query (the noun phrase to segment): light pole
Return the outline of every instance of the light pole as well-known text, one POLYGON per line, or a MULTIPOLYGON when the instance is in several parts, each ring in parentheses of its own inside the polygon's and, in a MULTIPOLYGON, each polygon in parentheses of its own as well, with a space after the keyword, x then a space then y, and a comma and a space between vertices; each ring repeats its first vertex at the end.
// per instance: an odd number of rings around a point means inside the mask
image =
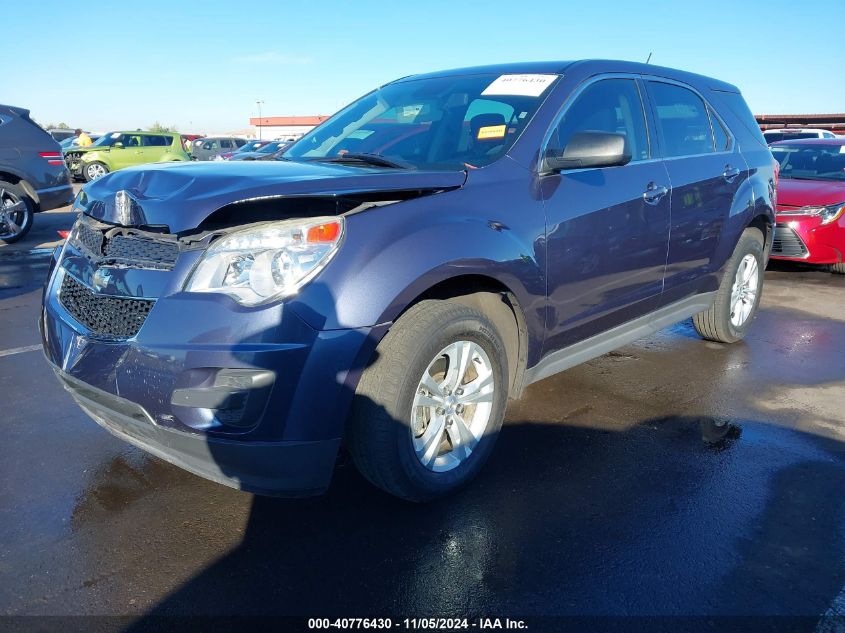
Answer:
POLYGON ((259 131, 259 140, 262 140, 262 110, 263 100, 255 100, 258 107, 259 117, 259 125, 258 123, 259 131))

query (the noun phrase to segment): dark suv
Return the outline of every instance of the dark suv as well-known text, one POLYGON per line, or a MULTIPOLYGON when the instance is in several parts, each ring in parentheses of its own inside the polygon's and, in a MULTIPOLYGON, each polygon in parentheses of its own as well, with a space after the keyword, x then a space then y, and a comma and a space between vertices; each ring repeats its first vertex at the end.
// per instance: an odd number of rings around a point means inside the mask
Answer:
POLYGON ((9 243, 18 241, 31 229, 34 213, 48 210, 69 204, 73 198, 72 188, 60 146, 54 138, 30 119, 28 110, 0 104, 0 239, 9 243))
POLYGON ((58 376, 86 413, 116 435, 208 479, 262 494, 311 494, 326 489, 342 442, 370 482, 407 500, 426 500, 448 493, 474 476, 493 450, 509 398, 519 398, 525 386, 690 316, 702 337, 730 344, 746 335, 759 301, 772 234, 776 168, 771 154, 737 87, 713 79, 649 65, 609 61, 580 61, 480 67, 409 77, 385 85, 348 106, 289 148, 281 161, 147 166, 111 174, 88 185, 75 204, 82 214, 63 250, 56 252, 41 317, 44 349, 58 376))

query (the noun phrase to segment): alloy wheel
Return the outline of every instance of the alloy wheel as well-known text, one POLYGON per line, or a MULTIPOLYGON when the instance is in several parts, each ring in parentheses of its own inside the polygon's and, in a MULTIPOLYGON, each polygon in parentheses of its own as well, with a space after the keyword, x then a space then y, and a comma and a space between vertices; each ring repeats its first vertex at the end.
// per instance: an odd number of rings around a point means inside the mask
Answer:
POLYGON ((0 187, 0 240, 13 239, 17 238, 23 231, 27 223, 27 217, 30 212, 24 200, 20 199, 17 195, 6 189, 0 187))
POLYGON ((410 430, 415 454, 424 467, 435 472, 444 472, 454 469, 468 458, 483 437, 491 416, 496 386, 492 365, 487 354, 481 346, 472 341, 457 341, 444 348, 429 364, 419 382, 412 407, 410 430))
POLYGON ((94 180, 103 176, 107 173, 105 168, 103 165, 96 163, 92 163, 86 167, 86 172, 90 180, 94 180))
POLYGON ((734 327, 740 327, 745 323, 756 305, 759 277, 759 268, 756 257, 752 254, 747 254, 741 261, 737 270, 731 294, 731 322, 734 327))

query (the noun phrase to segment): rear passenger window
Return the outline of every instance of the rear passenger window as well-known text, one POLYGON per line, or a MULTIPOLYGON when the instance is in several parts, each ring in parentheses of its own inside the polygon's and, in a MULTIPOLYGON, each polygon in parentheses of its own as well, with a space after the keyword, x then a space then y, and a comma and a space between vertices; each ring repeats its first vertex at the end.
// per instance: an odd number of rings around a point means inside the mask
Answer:
POLYGON ((220 145, 222 149, 223 148, 229 149, 233 147, 233 142, 227 139, 224 139, 220 141, 220 145))
POLYGON ((235 143, 238 148, 243 147, 247 142, 247 141, 242 139, 239 139, 235 140, 235 143))
POLYGON ((729 150, 730 146, 730 142, 729 137, 722 123, 712 110, 708 106, 708 111, 711 120, 714 142, 715 151, 720 152, 729 150))
POLYGON ((170 145, 170 140, 168 137, 157 135, 146 135, 142 137, 144 142, 144 146, 153 146, 157 147, 166 146, 170 145))
POLYGON ((648 136, 642 103, 636 82, 631 79, 605 79, 588 86, 576 99, 566 111, 550 139, 549 148, 563 150, 575 133, 593 131, 621 134, 626 138, 626 150, 632 155, 632 161, 644 160, 650 157, 648 136))
POLYGON ((704 102, 691 90, 672 84, 650 81, 649 87, 656 109, 658 132, 665 157, 676 157, 709 153, 714 151, 713 137, 711 131, 710 123, 704 102))

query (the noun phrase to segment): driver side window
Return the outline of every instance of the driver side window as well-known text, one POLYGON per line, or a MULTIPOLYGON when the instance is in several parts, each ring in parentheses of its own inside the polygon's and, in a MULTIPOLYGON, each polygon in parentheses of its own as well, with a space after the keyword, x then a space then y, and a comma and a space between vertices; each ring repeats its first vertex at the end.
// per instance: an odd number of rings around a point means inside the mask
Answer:
POLYGON ((626 142, 626 152, 630 153, 632 162, 649 159, 651 155, 645 117, 640 92, 634 79, 603 79, 587 87, 568 108, 553 133, 549 142, 549 149, 563 150, 574 134, 582 132, 594 131, 624 135, 626 142))

